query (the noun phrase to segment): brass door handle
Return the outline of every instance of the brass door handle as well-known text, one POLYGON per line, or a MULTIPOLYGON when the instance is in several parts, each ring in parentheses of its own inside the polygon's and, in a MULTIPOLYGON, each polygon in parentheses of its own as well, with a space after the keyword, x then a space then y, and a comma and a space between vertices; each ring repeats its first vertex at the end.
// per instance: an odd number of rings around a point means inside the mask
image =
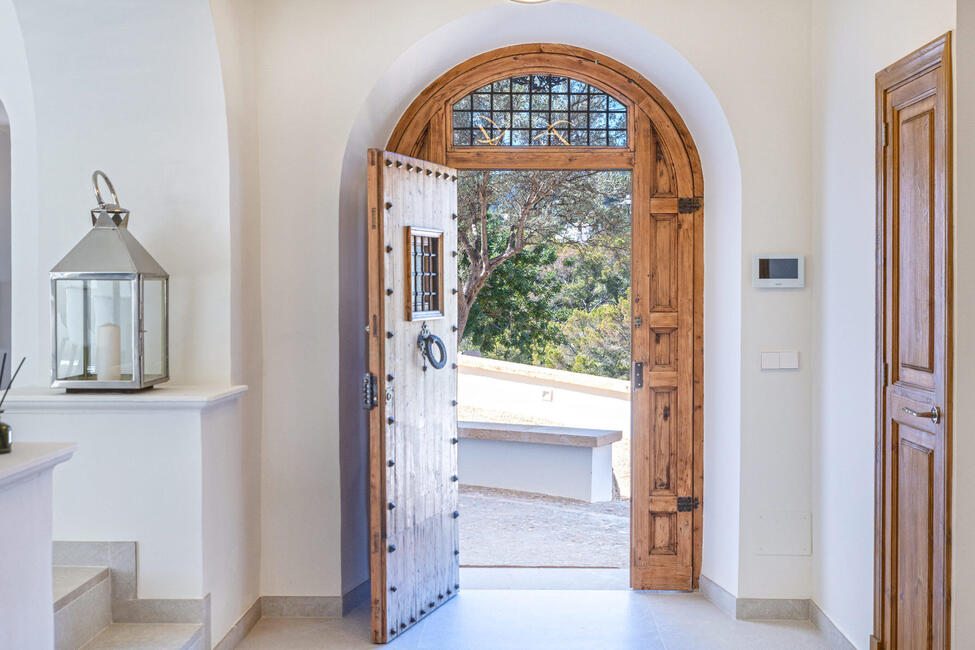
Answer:
POLYGON ((938 423, 941 415, 939 408, 937 406, 933 406, 930 411, 922 412, 918 412, 907 407, 903 407, 903 411, 915 417, 930 419, 934 423, 938 423))

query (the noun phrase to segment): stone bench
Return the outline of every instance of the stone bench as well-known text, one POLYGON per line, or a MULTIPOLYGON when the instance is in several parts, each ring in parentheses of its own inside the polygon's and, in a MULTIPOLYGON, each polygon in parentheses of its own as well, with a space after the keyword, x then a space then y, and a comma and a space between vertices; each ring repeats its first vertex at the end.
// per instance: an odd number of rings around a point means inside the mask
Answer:
POLYGON ((458 425, 459 448, 458 453, 459 476, 462 484, 538 493, 593 502, 612 500, 613 481, 611 444, 622 439, 622 431, 554 426, 460 421, 458 425))

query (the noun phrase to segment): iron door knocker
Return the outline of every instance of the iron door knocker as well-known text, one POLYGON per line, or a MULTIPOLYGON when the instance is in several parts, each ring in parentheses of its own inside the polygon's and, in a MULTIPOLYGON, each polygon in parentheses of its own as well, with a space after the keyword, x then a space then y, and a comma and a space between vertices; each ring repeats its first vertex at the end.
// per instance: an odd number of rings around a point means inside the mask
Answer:
POLYGON ((417 344, 424 363, 422 370, 427 371, 427 360, 434 369, 441 369, 446 365, 447 357, 446 347, 443 341, 436 335, 431 333, 428 328, 426 323, 424 322, 417 340, 417 344), (432 351, 435 346, 438 351, 437 355, 432 351))

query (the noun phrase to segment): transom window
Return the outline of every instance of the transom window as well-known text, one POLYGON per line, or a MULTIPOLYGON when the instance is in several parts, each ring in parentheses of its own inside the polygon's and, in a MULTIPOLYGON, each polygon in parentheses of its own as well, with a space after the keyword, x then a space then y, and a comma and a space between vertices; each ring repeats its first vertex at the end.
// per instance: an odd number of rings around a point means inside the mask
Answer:
POLYGON ((627 110, 622 103, 604 91, 568 77, 541 74, 519 76, 497 81, 478 89, 455 103, 452 108, 453 130, 452 143, 457 146, 570 146, 627 147, 627 110))

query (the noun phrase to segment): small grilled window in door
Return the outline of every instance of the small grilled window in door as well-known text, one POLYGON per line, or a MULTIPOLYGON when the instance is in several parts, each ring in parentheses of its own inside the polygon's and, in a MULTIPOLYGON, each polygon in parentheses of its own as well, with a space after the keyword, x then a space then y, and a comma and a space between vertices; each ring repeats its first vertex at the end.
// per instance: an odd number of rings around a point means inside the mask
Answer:
POLYGON ((410 227, 406 228, 407 261, 410 291, 407 297, 407 320, 415 320, 443 317, 443 255, 444 233, 440 231, 410 227))

